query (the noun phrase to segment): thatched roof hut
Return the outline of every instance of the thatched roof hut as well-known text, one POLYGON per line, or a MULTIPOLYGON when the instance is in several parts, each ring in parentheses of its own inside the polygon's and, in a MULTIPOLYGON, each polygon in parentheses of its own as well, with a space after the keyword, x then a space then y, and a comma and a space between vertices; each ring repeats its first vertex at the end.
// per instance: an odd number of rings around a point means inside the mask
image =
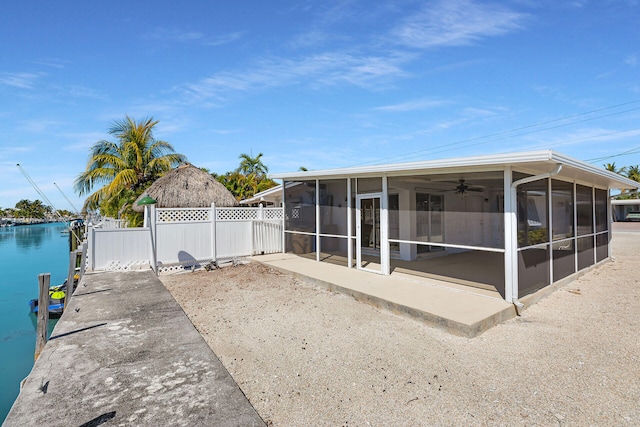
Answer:
POLYGON ((134 203, 133 208, 140 213, 145 208, 137 204, 142 198, 148 195, 157 201, 156 207, 165 208, 208 207, 213 203, 218 207, 229 207, 238 205, 237 200, 227 189, 207 172, 187 163, 179 166, 155 181, 134 203))

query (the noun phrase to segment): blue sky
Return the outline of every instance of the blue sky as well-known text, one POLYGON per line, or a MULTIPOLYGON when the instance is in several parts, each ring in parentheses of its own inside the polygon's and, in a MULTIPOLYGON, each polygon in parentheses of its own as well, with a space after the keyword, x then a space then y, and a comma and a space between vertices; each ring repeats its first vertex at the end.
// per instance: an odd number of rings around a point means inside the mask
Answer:
POLYGON ((615 161, 618 166, 640 164, 640 4, 633 0, 564 1, 522 0, 495 2, 466 0, 288 1, 112 1, 108 2, 23 0, 0 2, 0 207, 13 207, 18 200, 40 198, 15 165, 19 162, 58 209, 71 209, 53 182, 80 208, 83 202, 73 191, 73 180, 85 168, 90 145, 108 136, 109 124, 128 115, 137 119, 152 117, 160 121, 154 136, 169 142, 195 165, 220 174, 238 167, 240 153, 261 153, 271 172, 290 172, 301 166, 317 169, 542 149, 552 149, 598 165, 615 161))

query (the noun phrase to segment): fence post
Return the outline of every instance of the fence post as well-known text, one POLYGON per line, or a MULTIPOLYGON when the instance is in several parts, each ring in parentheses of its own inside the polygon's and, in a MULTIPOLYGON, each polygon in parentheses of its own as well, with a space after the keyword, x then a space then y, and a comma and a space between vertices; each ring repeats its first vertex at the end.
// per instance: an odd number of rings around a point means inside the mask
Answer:
POLYGON ((95 227, 90 227, 88 234, 88 249, 87 247, 88 255, 88 266, 90 271, 95 271, 95 227))
POLYGON ((214 202, 211 205, 211 254, 213 263, 217 262, 217 255, 216 244, 217 246, 216 237, 216 207, 214 202))
POLYGON ((80 269, 80 273, 79 274, 81 279, 84 275, 86 266, 87 252, 87 242, 83 242, 81 248, 81 254, 80 269))
POLYGON ((146 206, 149 206, 149 224, 150 232, 151 254, 151 267, 153 271, 157 274, 157 255, 156 251, 157 245, 157 229, 156 225, 157 221, 156 209, 154 204, 146 206))
POLYGON ((75 271, 77 263, 77 255, 78 251, 71 251, 70 253, 68 271, 67 282, 67 286, 65 298, 64 306, 65 310, 69 302, 74 291, 74 281, 75 271))
POLYGON ((38 274, 39 289, 38 306, 37 329, 36 345, 34 357, 34 361, 37 360, 43 349, 47 341, 49 313, 49 297, 50 277, 50 273, 38 274))

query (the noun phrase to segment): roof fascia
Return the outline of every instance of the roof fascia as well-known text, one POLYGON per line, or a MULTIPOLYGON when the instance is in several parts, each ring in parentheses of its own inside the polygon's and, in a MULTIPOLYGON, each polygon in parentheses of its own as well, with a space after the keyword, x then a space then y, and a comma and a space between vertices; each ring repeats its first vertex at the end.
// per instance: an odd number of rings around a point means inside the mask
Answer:
POLYGON ((383 174, 390 175, 411 172, 427 171, 433 173, 440 171, 446 172, 461 168, 468 169, 502 169, 509 164, 537 161, 549 161, 552 153, 548 150, 544 151, 476 156, 426 161, 345 168, 314 171, 271 174, 270 178, 283 179, 313 179, 327 177, 350 177, 370 175, 378 176, 383 174))
POLYGON ((609 187, 614 188, 631 189, 638 188, 640 184, 613 172, 608 171, 585 162, 548 150, 467 157, 426 161, 333 169, 314 171, 273 174, 269 176, 274 179, 293 180, 309 180, 327 178, 338 179, 352 177, 395 176, 410 173, 448 173, 456 171, 479 171, 502 170, 508 166, 513 166, 518 164, 535 163, 562 164, 606 179, 609 183, 609 187))

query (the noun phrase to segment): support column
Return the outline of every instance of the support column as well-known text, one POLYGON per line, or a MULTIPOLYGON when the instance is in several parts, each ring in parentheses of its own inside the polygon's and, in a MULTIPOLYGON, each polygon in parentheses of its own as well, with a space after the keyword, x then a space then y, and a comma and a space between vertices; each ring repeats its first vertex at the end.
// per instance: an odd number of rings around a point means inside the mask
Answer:
POLYGON ((353 240, 352 242, 353 220, 352 209, 354 208, 351 203, 352 203, 351 186, 351 178, 347 178, 347 237, 348 235, 347 242, 348 268, 352 268, 353 264, 353 240))
POLYGON ((316 230, 315 237, 316 243, 315 247, 316 251, 316 261, 320 261, 320 228, 321 221, 320 212, 320 194, 319 179, 315 179, 315 198, 316 226, 316 230))
POLYGON ((381 250, 381 272, 385 275, 390 275, 390 253, 388 237, 389 233, 388 232, 389 228, 388 223, 388 183, 387 176, 382 176, 382 195, 380 203, 380 216, 381 250))
POLYGON ((573 231, 574 239, 574 270, 576 273, 579 271, 578 258, 578 234, 577 211, 577 185, 574 179, 573 186, 573 215, 574 233, 573 231))
POLYGON ((547 224, 548 222, 549 247, 549 285, 554 283, 553 265, 554 267, 553 252, 553 198, 552 181, 553 181, 550 177, 548 180, 547 187, 548 195, 547 193, 548 217, 547 224))
POLYGON ((285 230, 286 220, 286 205, 285 200, 286 192, 285 194, 286 188, 286 183, 284 179, 282 181, 282 200, 281 204, 282 212, 282 233, 281 237, 282 241, 281 240, 282 248, 282 253, 286 253, 286 234, 285 230))
POLYGON ((612 223, 613 217, 612 219, 611 200, 611 190, 607 188, 607 214, 606 218, 607 224, 607 242, 608 258, 611 259, 612 255, 611 243, 612 223))
POLYGON ((517 197, 515 189, 512 190, 512 170, 510 166, 504 169, 504 184, 503 188, 504 196, 504 236, 505 250, 504 254, 505 276, 505 300, 510 303, 517 298, 517 276, 518 278, 517 264, 517 197))

